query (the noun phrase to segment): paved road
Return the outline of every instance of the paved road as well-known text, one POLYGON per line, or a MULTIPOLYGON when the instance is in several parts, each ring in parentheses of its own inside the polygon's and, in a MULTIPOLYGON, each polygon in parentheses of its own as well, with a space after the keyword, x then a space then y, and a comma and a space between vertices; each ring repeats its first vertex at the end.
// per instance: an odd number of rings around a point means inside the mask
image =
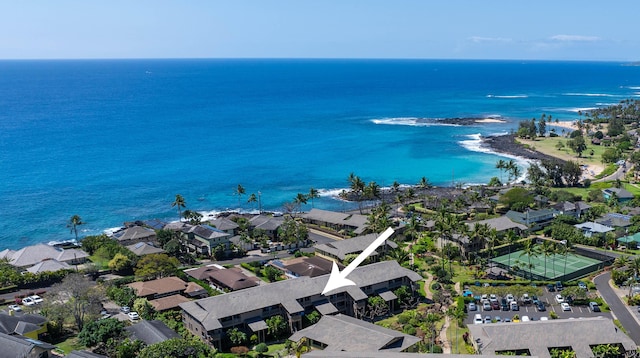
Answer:
POLYGON ((596 277, 594 281, 599 292, 609 306, 615 316, 626 330, 631 338, 636 344, 640 344, 640 326, 636 320, 629 311, 626 305, 621 300, 614 290, 610 287, 609 282, 611 278, 610 272, 606 272, 596 277))

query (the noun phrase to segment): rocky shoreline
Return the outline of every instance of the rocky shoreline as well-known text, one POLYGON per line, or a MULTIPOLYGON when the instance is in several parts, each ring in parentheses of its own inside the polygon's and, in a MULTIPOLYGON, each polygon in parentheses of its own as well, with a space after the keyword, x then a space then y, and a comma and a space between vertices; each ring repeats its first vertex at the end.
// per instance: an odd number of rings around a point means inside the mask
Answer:
POLYGON ((493 151, 499 153, 501 153, 534 160, 551 160, 563 163, 565 162, 558 158, 532 150, 515 141, 515 134, 506 134, 508 135, 491 136, 482 138, 483 143, 493 151))

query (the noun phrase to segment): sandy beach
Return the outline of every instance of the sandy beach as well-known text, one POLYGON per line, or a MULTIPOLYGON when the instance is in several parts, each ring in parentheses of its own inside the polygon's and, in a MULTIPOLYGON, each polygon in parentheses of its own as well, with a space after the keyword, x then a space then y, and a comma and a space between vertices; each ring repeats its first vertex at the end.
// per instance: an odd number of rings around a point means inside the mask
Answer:
POLYGON ((560 122, 555 122, 547 123, 548 127, 549 126, 559 127, 572 130, 578 130, 578 126, 577 126, 575 121, 558 121, 560 122))

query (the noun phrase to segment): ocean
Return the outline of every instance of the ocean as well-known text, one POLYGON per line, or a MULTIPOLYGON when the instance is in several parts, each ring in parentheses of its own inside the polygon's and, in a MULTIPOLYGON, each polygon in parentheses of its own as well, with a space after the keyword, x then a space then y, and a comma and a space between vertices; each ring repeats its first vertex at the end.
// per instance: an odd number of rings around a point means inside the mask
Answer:
POLYGON ((177 210, 170 206, 178 192, 185 197, 188 209, 211 214, 225 210, 257 211, 257 204, 246 203, 250 193, 260 194, 262 209, 278 211, 298 193, 308 193, 311 187, 321 190, 322 197, 313 201, 315 207, 336 210, 352 209, 355 205, 335 199, 336 194, 347 186, 350 172, 388 188, 396 180, 403 185, 415 184, 424 176, 437 185, 485 183, 500 172, 493 166, 500 157, 480 146, 479 136, 506 133, 517 128, 518 121, 547 114, 564 121, 578 118, 577 111, 614 104, 621 100, 640 96, 640 68, 613 62, 476 61, 439 60, 259 60, 205 59, 201 60, 100 60, 0 61, 0 249, 74 238, 65 224, 72 215, 80 215, 86 224, 79 227, 81 235, 95 234, 129 221, 150 219, 177 220, 177 210), (425 123, 421 118, 484 117, 500 117, 507 122, 460 126, 425 123), (239 183, 247 190, 244 196, 233 195, 239 183))

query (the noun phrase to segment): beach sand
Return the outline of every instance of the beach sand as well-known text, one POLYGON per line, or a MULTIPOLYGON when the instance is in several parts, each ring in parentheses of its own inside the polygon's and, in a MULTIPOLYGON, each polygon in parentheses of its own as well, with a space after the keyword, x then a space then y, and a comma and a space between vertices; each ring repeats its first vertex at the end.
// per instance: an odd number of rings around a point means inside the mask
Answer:
POLYGON ((578 130, 578 128, 575 122, 573 121, 560 121, 556 123, 556 122, 547 123, 548 126, 551 126, 564 128, 574 130, 578 130))

